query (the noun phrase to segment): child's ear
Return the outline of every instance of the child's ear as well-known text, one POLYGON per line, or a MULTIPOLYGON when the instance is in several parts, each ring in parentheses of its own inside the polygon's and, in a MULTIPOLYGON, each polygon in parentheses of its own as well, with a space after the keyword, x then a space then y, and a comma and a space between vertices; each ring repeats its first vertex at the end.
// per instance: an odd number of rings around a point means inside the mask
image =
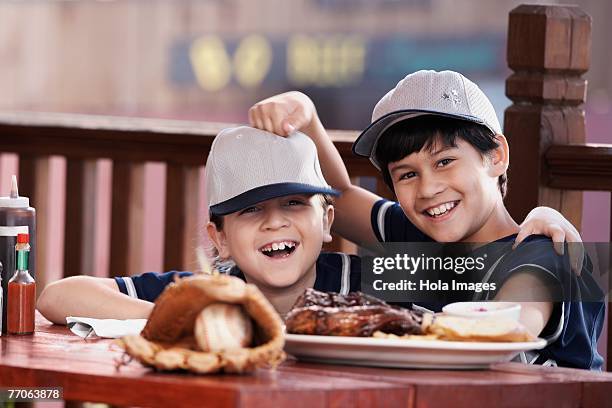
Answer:
POLYGON ((333 223, 334 219, 334 208, 332 205, 328 205, 324 211, 323 220, 323 229, 324 231, 323 242, 331 242, 332 240, 331 231, 331 227, 333 223))
POLYGON ((509 148, 506 137, 500 134, 499 134, 494 137, 498 145, 499 146, 490 152, 491 162, 491 176, 498 177, 504 174, 507 170, 509 166, 509 148))
POLYGON ((218 252, 221 259, 226 259, 230 258, 230 252, 227 244, 227 240, 224 232, 218 230, 215 224, 211 222, 207 222, 206 228, 208 235, 210 239, 213 243, 218 252))

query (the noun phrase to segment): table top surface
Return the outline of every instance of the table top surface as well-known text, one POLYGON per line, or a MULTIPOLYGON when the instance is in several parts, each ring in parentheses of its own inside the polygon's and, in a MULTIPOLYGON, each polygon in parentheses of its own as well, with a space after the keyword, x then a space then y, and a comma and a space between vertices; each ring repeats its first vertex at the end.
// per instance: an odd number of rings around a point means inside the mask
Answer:
POLYGON ((411 370, 304 363, 290 359, 275 369, 261 369, 246 375, 195 375, 187 373, 160 373, 133 362, 116 369, 124 353, 108 339, 83 339, 72 334, 66 327, 53 325, 37 313, 36 334, 27 336, 2 336, 0 340, 0 387, 16 386, 25 387, 63 387, 64 398, 70 400, 105 402, 116 405, 158 406, 196 405, 219 406, 290 406, 294 408, 302 406, 344 406, 348 405, 420 407, 435 406, 473 406, 478 405, 497 406, 612 407, 612 373, 598 373, 575 369, 543 367, 509 363, 495 365, 489 370, 460 371, 438 370, 411 370))

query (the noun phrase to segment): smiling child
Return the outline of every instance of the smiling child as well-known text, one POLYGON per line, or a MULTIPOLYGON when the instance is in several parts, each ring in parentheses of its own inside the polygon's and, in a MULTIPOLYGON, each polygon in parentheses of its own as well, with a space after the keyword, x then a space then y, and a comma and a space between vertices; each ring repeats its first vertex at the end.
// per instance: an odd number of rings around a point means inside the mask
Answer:
MULTIPOLYGON (((322 175, 314 143, 306 136, 299 133, 283 139, 264 131, 247 127, 223 129, 213 142, 206 166, 206 190, 211 220, 206 228, 221 260, 231 260, 235 265, 229 273, 257 285, 280 314, 285 314, 306 288, 345 294, 360 289, 360 263, 357 257, 338 253, 321 253, 322 244, 331 240, 330 230, 334 217, 334 209, 330 199, 339 193, 329 186, 322 175)), ((49 284, 41 294, 37 306, 44 316, 55 323, 64 324, 67 316, 126 319, 148 317, 155 300, 167 285, 174 281, 176 276, 190 276, 191 272, 170 271, 165 273, 147 273, 132 277, 100 278, 85 276, 70 277, 49 284)))

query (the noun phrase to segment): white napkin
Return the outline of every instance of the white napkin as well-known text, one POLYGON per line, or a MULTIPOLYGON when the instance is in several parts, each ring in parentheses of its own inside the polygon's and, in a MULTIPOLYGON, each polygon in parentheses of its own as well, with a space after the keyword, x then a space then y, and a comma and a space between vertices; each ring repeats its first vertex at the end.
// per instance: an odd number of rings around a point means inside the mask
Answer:
POLYGON ((146 319, 129 319, 125 320, 107 319, 98 319, 82 317, 74 317, 70 316, 66 318, 68 326, 73 333, 81 337, 85 338, 91 335, 96 335, 105 338, 119 338, 126 335, 135 334, 139 334, 144 327, 147 321, 146 319))

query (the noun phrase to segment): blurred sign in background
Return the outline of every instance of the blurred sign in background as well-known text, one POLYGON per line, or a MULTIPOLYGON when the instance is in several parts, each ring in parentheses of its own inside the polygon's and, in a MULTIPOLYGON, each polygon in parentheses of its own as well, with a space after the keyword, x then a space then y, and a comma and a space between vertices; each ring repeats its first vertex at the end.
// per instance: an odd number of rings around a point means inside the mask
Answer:
POLYGON ((507 101, 503 96, 504 79, 508 74, 505 61, 505 40, 508 12, 520 2, 512 1, 388 0, 251 0, 147 1, 130 0, 94 2, 2 2, 0 6, 0 82, 4 91, 0 97, 0 108, 26 109, 199 119, 217 121, 245 121, 248 107, 261 98, 286 90, 299 89, 308 93, 315 101, 326 125, 335 128, 357 129, 367 125, 374 103, 408 73, 422 68, 459 70, 475 80, 492 96, 501 116, 507 101))

